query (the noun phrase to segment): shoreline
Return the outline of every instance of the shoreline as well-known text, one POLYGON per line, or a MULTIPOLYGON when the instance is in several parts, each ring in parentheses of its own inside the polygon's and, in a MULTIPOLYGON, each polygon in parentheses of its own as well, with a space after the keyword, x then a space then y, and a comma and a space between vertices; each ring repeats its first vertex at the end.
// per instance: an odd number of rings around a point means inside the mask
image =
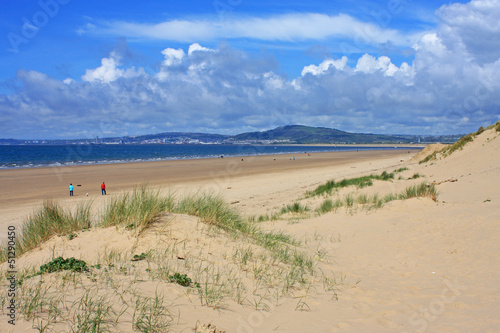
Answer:
MULTIPOLYGON (((74 161, 62 162, 57 162, 21 165, 9 166, 0 165, 0 170, 23 169, 29 169, 49 167, 65 167, 93 165, 133 163, 152 162, 187 160, 203 160, 222 157, 226 158, 235 157, 268 156, 307 153, 316 153, 345 152, 357 150, 401 150, 405 149, 414 150, 425 148, 425 145, 393 144, 326 144, 298 144, 276 145, 262 145, 254 144, 252 145, 224 145, 228 146, 255 147, 255 151, 251 154, 244 152, 233 154, 216 154, 201 156, 196 155, 188 156, 175 156, 155 158, 154 157, 148 158, 104 160, 95 160, 75 162, 74 161), (280 147, 278 146, 289 147, 313 147, 311 148, 325 147, 332 148, 332 147, 345 148, 337 151, 316 151, 278 152, 259 152, 259 148, 264 147, 280 147)), ((49 145, 30 145, 34 147, 41 146, 51 146, 49 145)), ((158 144, 163 147, 166 144, 158 144)), ((212 145, 215 146, 225 146, 223 145, 212 145)), ((198 146, 207 146, 208 144, 198 146)), ((61 147, 66 145, 57 145, 61 147)), ((101 145, 105 147, 110 145, 101 145)), ((188 145, 192 147, 197 145, 188 145)), ((171 145, 177 147, 178 145, 171 145)))
POLYGON ((152 187, 167 188, 206 188, 210 190, 216 185, 225 189, 227 184, 243 178, 259 180, 267 177, 272 178, 287 175, 308 174, 318 172, 327 172, 340 169, 350 170, 353 164, 364 162, 368 164, 379 160, 390 159, 397 161, 411 158, 417 151, 387 150, 364 150, 335 152, 267 155, 202 159, 192 159, 146 162, 55 167, 0 169, 0 188, 6 190, 0 192, 0 224, 18 223, 20 218, 26 216, 37 206, 47 200, 63 201, 70 204, 81 200, 101 198, 100 185, 104 180, 107 186, 108 197, 144 184, 152 187), (70 199, 68 189, 70 182, 74 185, 74 196, 70 199))

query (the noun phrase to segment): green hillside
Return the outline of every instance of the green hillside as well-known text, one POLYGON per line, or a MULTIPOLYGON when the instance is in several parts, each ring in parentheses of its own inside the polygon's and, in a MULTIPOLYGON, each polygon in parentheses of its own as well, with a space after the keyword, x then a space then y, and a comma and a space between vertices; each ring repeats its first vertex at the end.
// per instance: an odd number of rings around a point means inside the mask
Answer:
POLYGON ((411 142, 413 138, 399 136, 387 135, 369 134, 351 133, 334 129, 319 127, 313 127, 298 125, 289 125, 266 131, 260 132, 252 132, 235 135, 233 138, 238 141, 247 140, 288 140, 293 143, 311 144, 318 143, 407 143, 411 142))

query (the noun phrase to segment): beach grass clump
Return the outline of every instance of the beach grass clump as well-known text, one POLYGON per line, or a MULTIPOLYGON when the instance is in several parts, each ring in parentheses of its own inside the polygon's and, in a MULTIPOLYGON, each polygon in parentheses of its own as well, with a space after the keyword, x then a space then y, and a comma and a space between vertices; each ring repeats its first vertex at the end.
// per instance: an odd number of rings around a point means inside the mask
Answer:
POLYGON ((394 178, 395 172, 389 173, 385 171, 378 175, 371 175, 353 178, 346 179, 336 182, 333 180, 328 180, 325 184, 319 185, 315 190, 306 192, 306 196, 309 197, 330 194, 334 189, 338 189, 343 188, 350 186, 355 186, 359 188, 362 188, 373 185, 373 180, 379 180, 388 181, 394 178))
POLYGON ((289 204, 281 209, 280 214, 293 213, 295 214, 304 213, 310 210, 309 209, 306 205, 303 205, 298 202, 294 202, 293 204, 289 204))
POLYGON ((174 208, 172 212, 197 216, 205 223, 229 232, 241 232, 245 234, 248 234, 253 232, 255 228, 252 224, 243 220, 220 196, 216 196, 209 194, 202 194, 200 195, 195 195, 187 196, 180 200, 174 208))
POLYGON ((394 170, 394 173, 400 173, 404 171, 409 170, 407 167, 402 167, 396 170, 394 170))
POLYGON ((132 193, 126 193, 112 199, 106 207, 101 219, 101 226, 106 227, 123 225, 130 229, 134 229, 141 232, 152 223, 158 220, 162 213, 173 208, 173 196, 163 197, 160 195, 159 190, 155 191, 147 188, 147 185, 134 189, 132 193))
MULTIPOLYGON (((446 147, 439 151, 436 151, 429 155, 418 163, 421 164, 437 159, 437 154, 441 154, 445 157, 449 155, 458 150, 462 150, 464 146, 468 143, 473 141, 475 137, 484 132, 485 129, 481 126, 476 132, 465 135, 453 144, 446 147)), ((500 121, 494 125, 499 132, 500 130, 500 121)))
POLYGON ((457 150, 461 150, 468 143, 473 141, 476 134, 475 133, 471 133, 471 134, 466 135, 450 146, 444 148, 441 152, 442 154, 446 156, 451 154, 457 150))
POLYGON ((432 160, 435 160, 437 158, 437 154, 441 151, 436 151, 428 155, 423 159, 420 162, 419 160, 419 164, 427 163, 428 162, 432 160))
POLYGON ((265 232, 257 230, 252 234, 252 238, 256 241, 257 245, 261 246, 269 250, 273 250, 285 244, 296 246, 300 246, 300 243, 289 235, 279 231, 273 231, 265 232))
POLYGON ((140 297, 136 299, 132 321, 134 330, 141 332, 153 333, 158 332, 168 332, 174 320, 168 309, 165 305, 165 297, 156 293, 154 297, 140 297))
POLYGON ((408 178, 410 180, 415 179, 419 179, 417 178, 424 177, 422 175, 418 173, 414 173, 412 177, 408 178))
POLYGON ((52 237, 71 234, 80 230, 89 228, 91 224, 91 202, 83 203, 78 205, 74 214, 68 210, 64 210, 58 203, 51 201, 46 201, 40 209, 28 217, 23 223, 18 238, 16 246, 16 254, 19 255, 35 248, 52 237))
POLYGON ((333 201, 330 199, 325 199, 320 205, 316 211, 320 214, 323 214, 332 211, 334 206, 333 201))
POLYGON ((438 194, 438 192, 434 184, 427 184, 424 182, 416 185, 409 186, 398 195, 398 199, 403 200, 418 197, 429 197, 436 201, 438 194))

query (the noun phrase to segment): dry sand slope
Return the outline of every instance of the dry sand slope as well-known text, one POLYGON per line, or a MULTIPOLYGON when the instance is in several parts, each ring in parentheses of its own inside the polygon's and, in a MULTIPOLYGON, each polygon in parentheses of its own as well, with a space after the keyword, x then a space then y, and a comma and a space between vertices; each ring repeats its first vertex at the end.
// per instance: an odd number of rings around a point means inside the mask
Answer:
MULTIPOLYGON (((267 231, 282 231, 293 236, 301 245, 281 247, 289 253, 273 252, 248 239, 231 237, 200 222, 197 217, 169 213, 139 237, 124 229, 108 228, 79 233, 77 238, 57 237, 17 261, 18 268, 39 266, 57 256, 74 257, 85 260, 89 265, 100 264, 100 268, 91 268, 91 274, 56 273, 28 279, 17 291, 23 294, 17 303, 25 312, 13 330, 5 318, 0 321, 0 332, 39 331, 32 326, 46 326, 51 330, 66 332, 99 321, 102 331, 126 332, 141 328, 146 332, 148 322, 162 331, 185 332, 220 332, 500 332, 500 216, 500 139, 497 132, 488 129, 463 148, 446 157, 423 164, 405 157, 388 157, 382 160, 362 161, 344 165, 278 172, 229 178, 225 182, 221 193, 245 218, 276 215, 278 220, 260 222, 258 226, 267 231), (372 186, 361 188, 351 186, 321 197, 306 197, 306 192, 329 180, 393 171, 402 167, 408 168, 396 173, 392 181, 375 180, 372 186), (390 193, 399 193, 409 186, 423 181, 437 184, 439 195, 435 202, 429 198, 417 198, 380 203, 380 207, 356 203, 364 193, 371 199, 375 193, 381 198, 390 193), (171 282, 168 276, 175 272, 184 273, 201 285, 186 288, 171 282), (342 201, 343 207, 324 214, 314 212, 325 199, 342 201), (282 207, 295 202, 310 208, 304 212, 279 214, 282 207), (34 290, 42 290, 44 302, 28 314, 28 300, 36 299, 34 290), (133 254, 148 253, 146 260, 131 261, 133 254), (89 308, 102 310, 103 318, 92 317, 89 308), (345 207, 350 198, 354 199, 352 206, 345 207), (421 177, 411 179, 417 172, 421 177)), ((176 193, 193 192, 199 182, 175 185, 176 193)), ((4 285, 1 298, 6 298, 4 285)))

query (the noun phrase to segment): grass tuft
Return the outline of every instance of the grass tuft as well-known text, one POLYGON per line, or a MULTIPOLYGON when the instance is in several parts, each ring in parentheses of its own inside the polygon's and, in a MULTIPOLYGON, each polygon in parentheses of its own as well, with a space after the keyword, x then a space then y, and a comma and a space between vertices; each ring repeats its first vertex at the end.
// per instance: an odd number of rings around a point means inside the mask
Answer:
POLYGON ((219 228, 229 232, 236 232, 249 233, 253 232, 255 228, 250 223, 243 221, 237 213, 219 196, 215 196, 208 194, 204 194, 202 195, 194 195, 185 197, 179 202, 175 206, 173 211, 177 213, 181 213, 200 217, 201 221, 205 223, 219 228))
POLYGON ((132 193, 126 193, 118 197, 112 199, 105 210, 101 220, 101 226, 108 227, 118 225, 124 225, 131 229, 135 229, 139 233, 141 232, 160 217, 163 212, 173 207, 173 197, 171 196, 164 198, 160 196, 159 191, 153 191, 147 188, 147 186, 143 186, 135 189, 132 193))
POLYGON ((46 201, 40 209, 31 215, 23 222, 17 243, 16 255, 20 255, 37 247, 54 236, 58 236, 67 235, 83 229, 89 228, 91 223, 90 214, 91 203, 86 203, 78 205, 74 214, 61 208, 57 203, 50 201, 46 201))
POLYGON ((407 188, 398 195, 398 199, 404 200, 416 197, 430 197, 435 201, 437 200, 438 192, 434 184, 429 185, 424 182, 420 183, 420 184, 407 187, 407 188))
POLYGON ((338 189, 350 186, 357 186, 358 188, 362 188, 373 185, 373 180, 379 180, 388 181, 394 178, 395 172, 389 173, 385 171, 378 175, 371 175, 353 178, 347 179, 343 179, 338 182, 331 180, 323 184, 318 186, 315 190, 306 192, 306 196, 310 197, 313 196, 317 196, 325 194, 330 194, 334 189, 338 189))
POLYGON ((289 204, 281 209, 280 214, 293 213, 297 214, 299 213, 303 213, 309 210, 308 206, 302 205, 298 202, 296 202, 292 204, 289 204))

